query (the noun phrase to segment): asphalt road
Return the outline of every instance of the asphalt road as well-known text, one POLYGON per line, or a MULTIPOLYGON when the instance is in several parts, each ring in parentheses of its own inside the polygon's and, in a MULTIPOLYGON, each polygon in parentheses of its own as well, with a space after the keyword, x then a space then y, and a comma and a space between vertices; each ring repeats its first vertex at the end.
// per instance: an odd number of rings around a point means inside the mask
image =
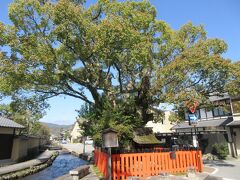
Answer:
POLYGON ((204 164, 207 166, 208 166, 212 167, 216 169, 211 175, 218 177, 221 177, 226 180, 240 180, 240 159, 230 159, 232 160, 227 160, 209 161, 204 164))
MULTIPOLYGON (((84 145, 81 143, 69 143, 67 144, 61 144, 62 147, 71 151, 77 152, 79 154, 83 153, 84 145)), ((91 153, 94 149, 95 148, 91 145, 85 145, 85 153, 91 153)))

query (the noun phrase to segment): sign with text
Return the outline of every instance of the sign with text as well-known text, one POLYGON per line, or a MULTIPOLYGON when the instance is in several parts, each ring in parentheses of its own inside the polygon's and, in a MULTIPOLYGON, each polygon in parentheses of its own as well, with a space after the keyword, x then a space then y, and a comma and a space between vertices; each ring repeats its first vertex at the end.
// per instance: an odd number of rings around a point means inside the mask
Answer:
POLYGON ((197 118, 196 114, 192 113, 194 114, 190 114, 188 115, 189 119, 189 125, 196 125, 198 122, 198 116, 197 118))

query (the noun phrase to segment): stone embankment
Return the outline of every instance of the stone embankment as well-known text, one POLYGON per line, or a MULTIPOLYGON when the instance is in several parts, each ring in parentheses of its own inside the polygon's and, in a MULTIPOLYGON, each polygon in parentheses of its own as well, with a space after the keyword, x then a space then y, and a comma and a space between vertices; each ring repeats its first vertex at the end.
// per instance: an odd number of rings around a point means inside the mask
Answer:
POLYGON ((38 172, 43 169, 51 165, 55 158, 57 157, 58 153, 57 151, 49 151, 47 150, 41 154, 35 159, 34 159, 20 163, 15 164, 7 166, 1 167, 0 170, 0 180, 9 179, 16 179, 38 172))
MULTIPOLYGON (((99 178, 96 174, 93 169, 93 165, 87 165, 89 166, 84 165, 86 166, 81 166, 75 169, 70 171, 69 174, 67 174, 56 179, 57 180, 71 180, 75 179, 90 180, 99 180, 99 178)), ((73 155, 82 159, 89 162, 91 164, 93 161, 93 155, 92 151, 95 149, 91 146, 88 146, 86 149, 86 153, 82 153, 82 146, 79 142, 78 144, 66 144, 62 145, 62 149, 69 152, 73 155)))

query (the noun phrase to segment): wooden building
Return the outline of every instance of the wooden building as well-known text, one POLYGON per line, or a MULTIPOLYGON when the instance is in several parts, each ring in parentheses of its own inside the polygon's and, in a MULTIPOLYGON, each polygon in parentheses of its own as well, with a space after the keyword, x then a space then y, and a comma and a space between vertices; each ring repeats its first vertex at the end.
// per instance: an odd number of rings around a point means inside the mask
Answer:
POLYGON ((16 130, 25 128, 21 125, 7 118, 0 116, 0 160, 5 159, 9 159, 11 158, 13 143, 16 130))

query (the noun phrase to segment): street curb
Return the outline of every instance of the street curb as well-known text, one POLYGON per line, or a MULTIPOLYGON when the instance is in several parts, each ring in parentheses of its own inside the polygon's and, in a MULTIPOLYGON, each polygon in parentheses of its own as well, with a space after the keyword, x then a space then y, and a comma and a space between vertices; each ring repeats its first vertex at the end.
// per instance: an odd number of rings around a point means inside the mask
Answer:
POLYGON ((218 168, 214 168, 215 170, 210 174, 214 174, 217 173, 219 169, 218 168))
POLYGON ((218 168, 204 165, 204 169, 206 167, 214 170, 211 172, 203 171, 203 173, 211 174, 215 174, 218 170, 218 168))

